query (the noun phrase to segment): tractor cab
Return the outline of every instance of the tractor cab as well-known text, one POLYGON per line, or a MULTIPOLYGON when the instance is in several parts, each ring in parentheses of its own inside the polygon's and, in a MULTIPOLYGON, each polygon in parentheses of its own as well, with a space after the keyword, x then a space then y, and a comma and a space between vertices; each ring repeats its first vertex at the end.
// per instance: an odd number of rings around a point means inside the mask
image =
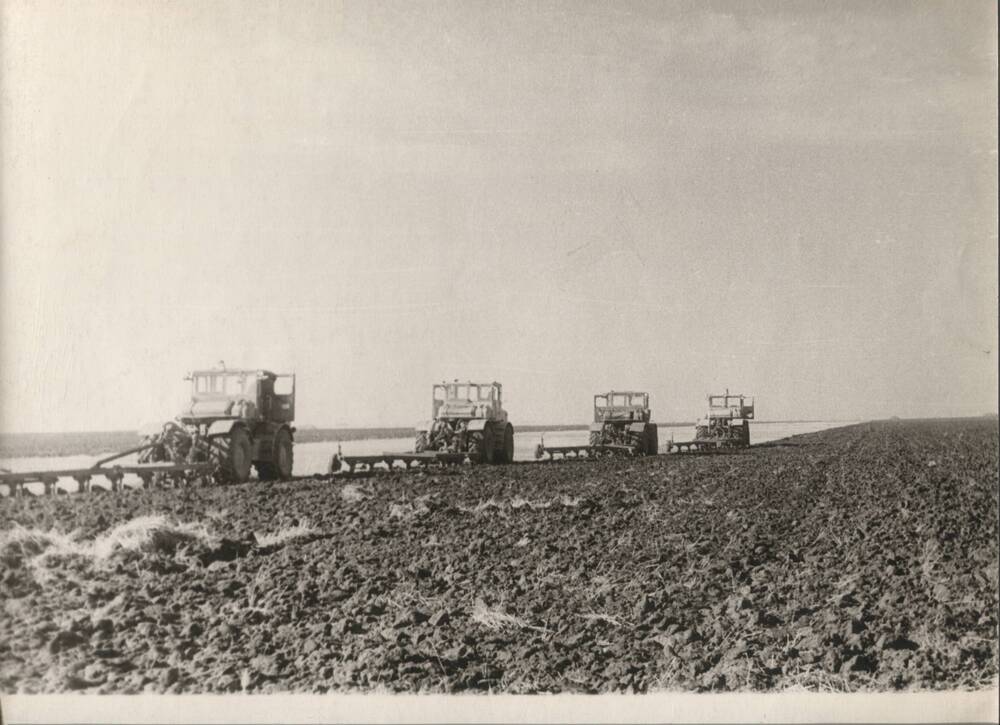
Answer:
POLYGON ((277 423, 287 423, 294 420, 295 375, 289 374, 277 374, 264 370, 235 370, 220 369, 194 371, 184 378, 191 381, 191 402, 180 418, 186 422, 202 422, 207 420, 226 419, 262 420, 277 423))
POLYGON ((630 422, 649 422, 651 418, 651 412, 649 408, 649 393, 630 391, 612 391, 608 393, 595 395, 594 400, 594 423, 625 421, 630 422))
POLYGON ((432 419, 481 419, 497 421, 507 421, 507 415, 502 406, 502 385, 496 382, 490 383, 455 382, 437 384, 433 385, 432 406, 432 419))
POLYGON ((722 395, 708 395, 708 412, 706 417, 710 420, 725 419, 739 419, 752 420, 754 416, 754 397, 737 394, 730 394, 728 390, 722 395))

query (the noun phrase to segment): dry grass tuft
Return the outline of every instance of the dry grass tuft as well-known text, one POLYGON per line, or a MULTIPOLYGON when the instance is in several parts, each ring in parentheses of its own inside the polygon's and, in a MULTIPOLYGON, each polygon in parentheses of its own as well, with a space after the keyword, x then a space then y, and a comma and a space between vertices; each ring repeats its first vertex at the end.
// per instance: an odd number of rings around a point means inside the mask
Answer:
POLYGON ((468 506, 460 504, 456 506, 457 509, 466 513, 472 513, 477 514, 492 508, 495 509, 503 509, 503 504, 492 497, 486 501, 481 501, 474 506, 468 506))
POLYGON ((432 499, 432 495, 424 495, 416 498, 412 501, 404 501, 401 503, 392 503, 389 507, 389 519, 408 520, 430 513, 431 508, 427 503, 432 499))
POLYGON ((230 512, 226 509, 213 509, 205 512, 204 517, 217 525, 225 525, 232 519, 230 512))
POLYGON ((501 609, 488 607, 483 600, 477 598, 471 613, 471 619, 489 629, 500 630, 512 628, 518 629, 529 628, 527 621, 513 615, 508 614, 501 609))
POLYGON ((586 614, 578 615, 582 619, 590 621, 599 621, 607 623, 616 627, 621 627, 626 626, 626 622, 617 616, 601 613, 590 613, 586 614))
POLYGON ((355 503, 363 501, 369 498, 371 496, 359 486, 355 484, 345 484, 340 492, 340 495, 343 500, 350 503, 355 503))
POLYGON ((783 683, 779 688, 781 692, 804 693, 812 692, 831 693, 848 693, 853 689, 846 673, 829 673, 819 666, 815 665, 804 665, 787 671, 783 683))
POLYGON ((550 508, 557 504, 567 507, 576 507, 583 499, 579 497, 571 497, 563 494, 560 498, 534 501, 517 495, 508 501, 497 500, 494 496, 473 506, 457 505, 458 510, 468 513, 481 513, 490 509, 504 511, 508 509, 515 510, 527 507, 532 510, 542 510, 550 508))
POLYGON ((475 506, 472 510, 478 513, 492 508, 501 509, 503 508, 503 503, 496 500, 496 499, 492 497, 486 501, 481 502, 475 506))
POLYGON ((61 571, 65 574, 75 572, 74 577, 84 573, 93 567, 107 565, 108 561, 120 554, 184 555, 194 549, 205 549, 217 546, 219 542, 202 523, 173 523, 164 516, 143 516, 122 524, 92 540, 81 540, 76 532, 67 534, 55 531, 41 531, 16 525, 8 531, 0 533, 0 562, 10 565, 20 561, 30 570, 36 582, 45 583, 61 571))
POLYGON ((274 547, 295 539, 312 536, 318 533, 318 530, 309 524, 308 520, 304 520, 295 526, 283 528, 273 533, 267 533, 255 532, 255 536, 258 546, 265 548, 274 547))
POLYGON ((540 509, 546 509, 552 506, 553 502, 551 501, 541 501, 535 502, 518 496, 511 500, 510 505, 512 509, 518 509, 526 506, 533 510, 540 509))
POLYGON ((13 559, 25 560, 34 558, 46 552, 74 553, 80 551, 80 545, 76 540, 73 534, 65 534, 54 530, 42 531, 25 527, 15 523, 13 527, 7 531, 0 532, 0 561, 9 561, 13 559))
POLYGON ((137 518, 120 525, 95 539, 91 546, 91 555, 97 559, 106 559, 118 552, 131 552, 172 555, 180 548, 200 547, 211 548, 218 546, 218 538, 211 534, 204 524, 194 523, 170 522, 164 515, 151 515, 137 518))
POLYGON ((407 503, 403 504, 392 503, 389 507, 388 516, 391 519, 405 520, 416 516, 416 512, 412 504, 407 503))
POLYGON ((75 533, 66 534, 54 530, 42 531, 15 524, 9 531, 0 532, 0 565, 12 568, 21 564, 27 567, 36 583, 44 584, 53 578, 53 571, 60 563, 82 558, 85 564, 90 560, 89 545, 78 541, 75 533))

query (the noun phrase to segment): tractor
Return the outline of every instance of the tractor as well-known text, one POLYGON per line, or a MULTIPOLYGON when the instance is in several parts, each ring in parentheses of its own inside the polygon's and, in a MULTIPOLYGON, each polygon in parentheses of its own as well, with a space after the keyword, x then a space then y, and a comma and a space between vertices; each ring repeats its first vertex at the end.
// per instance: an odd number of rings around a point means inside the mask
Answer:
POLYGON ((590 426, 589 445, 593 447, 606 446, 623 446, 631 448, 635 455, 656 455, 658 451, 658 428, 651 420, 648 393, 635 391, 612 391, 594 396, 594 421, 590 426))
POLYGON ((488 383, 462 382, 457 380, 433 385, 432 398, 432 420, 417 425, 414 452, 466 453, 472 463, 511 463, 514 454, 513 428, 502 405, 502 385, 496 382, 488 383))
POLYGON ((728 389, 724 394, 708 394, 708 411, 706 417, 696 424, 694 442, 710 444, 714 442, 718 448, 738 448, 749 447, 750 443, 749 421, 754 418, 754 398, 740 394, 731 394, 728 389))
POLYGON ((191 399, 185 410, 174 420, 166 423, 159 430, 148 431, 142 444, 149 446, 139 454, 139 463, 215 463, 215 478, 223 482, 246 482, 253 465, 260 480, 285 480, 292 476, 295 399, 295 374, 276 374, 266 370, 230 370, 223 366, 217 369, 193 371, 185 379, 191 381, 191 399))

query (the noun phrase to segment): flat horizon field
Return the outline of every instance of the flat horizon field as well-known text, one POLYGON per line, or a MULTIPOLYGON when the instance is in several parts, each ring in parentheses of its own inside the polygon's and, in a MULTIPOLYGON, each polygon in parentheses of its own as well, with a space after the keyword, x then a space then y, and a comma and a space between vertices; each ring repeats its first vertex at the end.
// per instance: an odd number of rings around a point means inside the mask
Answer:
POLYGON ((347 478, 316 477, 287 482, 0 499, 3 616, 0 620, 0 691, 30 693, 76 691, 105 693, 458 692, 854 691, 983 689, 996 686, 998 603, 998 429, 995 420, 881 421, 823 430, 728 454, 663 456, 385 472, 347 478))

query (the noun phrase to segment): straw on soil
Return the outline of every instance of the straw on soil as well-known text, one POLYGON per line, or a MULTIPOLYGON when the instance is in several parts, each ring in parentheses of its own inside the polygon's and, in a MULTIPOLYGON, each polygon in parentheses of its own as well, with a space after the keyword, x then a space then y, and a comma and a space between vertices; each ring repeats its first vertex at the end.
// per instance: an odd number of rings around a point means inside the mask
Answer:
POLYGON ((91 546, 91 554, 98 559, 107 559, 119 551, 164 554, 172 555, 181 547, 189 548, 193 546, 212 548, 218 545, 218 540, 202 523, 172 522, 162 515, 151 515, 139 517, 119 525, 95 539, 91 546))
POLYGON ((254 533, 258 546, 266 548, 274 547, 295 539, 311 536, 317 534, 318 530, 311 526, 308 521, 302 521, 296 525, 283 528, 273 533, 254 533))

